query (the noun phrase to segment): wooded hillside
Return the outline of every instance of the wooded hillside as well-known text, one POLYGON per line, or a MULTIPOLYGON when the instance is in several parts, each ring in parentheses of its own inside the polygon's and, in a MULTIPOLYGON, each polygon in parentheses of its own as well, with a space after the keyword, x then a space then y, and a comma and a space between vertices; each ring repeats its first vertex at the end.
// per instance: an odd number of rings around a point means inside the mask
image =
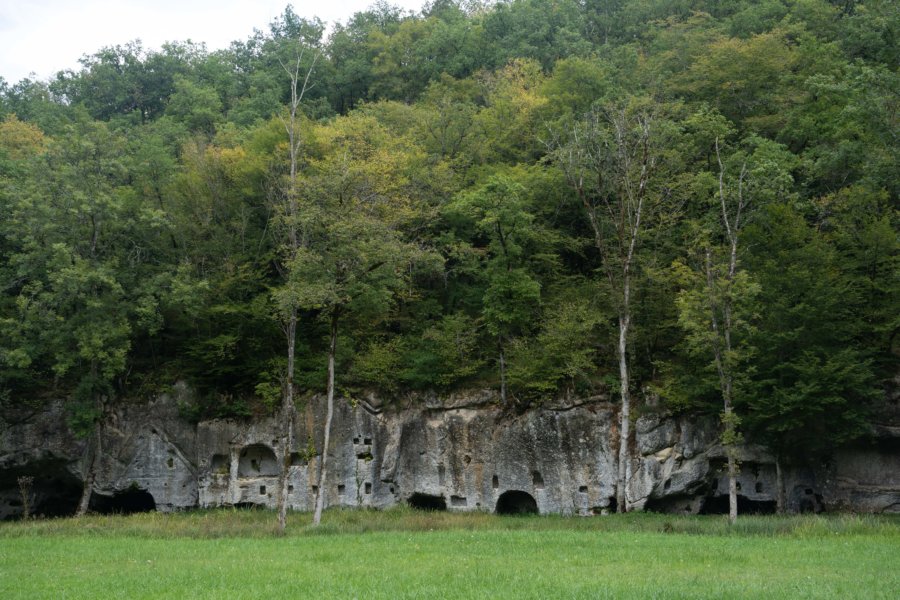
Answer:
POLYGON ((652 407, 734 414, 725 430, 767 444, 781 454, 823 452, 861 435, 898 368, 898 192, 900 188, 898 3, 887 0, 516 0, 493 4, 436 0, 414 16, 380 2, 324 35, 323 22, 301 18, 289 6, 271 26, 216 52, 187 42, 148 51, 135 41, 100 50, 48 81, 0 82, 0 402, 17 405, 70 397, 73 424, 86 432, 108 403, 161 391, 181 379, 201 390, 197 404, 183 407, 187 416, 242 416, 278 410, 288 375, 287 333, 295 317, 294 384, 299 392, 325 392, 330 348, 339 395, 493 387, 510 407, 523 408, 550 396, 607 394, 638 412, 652 407))

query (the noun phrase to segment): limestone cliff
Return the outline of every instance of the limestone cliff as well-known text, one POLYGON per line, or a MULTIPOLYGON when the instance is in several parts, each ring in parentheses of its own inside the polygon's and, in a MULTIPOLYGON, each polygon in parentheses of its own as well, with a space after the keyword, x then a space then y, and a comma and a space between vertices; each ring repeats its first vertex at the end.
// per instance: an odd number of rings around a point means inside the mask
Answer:
MULTIPOLYGON (((600 398, 548 404, 519 413, 499 408, 492 393, 484 392, 393 401, 388 407, 372 396, 354 403, 338 401, 330 451, 332 474, 325 490, 328 506, 388 507, 400 503, 453 510, 521 511, 589 515, 615 510, 616 407, 600 398)), ((212 420, 191 424, 178 417, 178 395, 190 393, 183 385, 147 403, 121 404, 103 421, 100 458, 90 506, 99 511, 154 509, 166 511, 199 507, 239 505, 275 506, 280 456, 278 422, 272 418, 246 421, 212 420)), ((685 513, 722 512, 727 506, 724 457, 713 420, 652 414, 636 419, 627 495, 629 508, 685 513)), ((34 475, 35 513, 49 515, 71 514, 80 494, 86 444, 69 433, 60 404, 39 413, 8 416, 0 434, 0 518, 14 518, 22 512, 16 477, 34 475)), ((900 432, 887 427, 874 443, 839 452, 828 464, 786 468, 785 485, 789 511, 847 509, 870 512, 900 512, 900 432)), ((316 448, 321 449, 322 402, 312 397, 296 412, 296 446, 291 450, 289 503, 294 510, 310 510, 314 503, 316 448)), ((773 459, 762 447, 744 446, 739 484, 742 510, 768 512, 774 510, 775 474, 773 459)))

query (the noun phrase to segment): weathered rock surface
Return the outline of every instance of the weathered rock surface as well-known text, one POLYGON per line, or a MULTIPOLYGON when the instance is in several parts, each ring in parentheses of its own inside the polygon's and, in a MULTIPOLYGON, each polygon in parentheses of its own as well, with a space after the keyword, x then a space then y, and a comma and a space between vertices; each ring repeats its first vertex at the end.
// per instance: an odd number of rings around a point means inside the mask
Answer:
MULTIPOLYGON (((387 407, 374 395, 352 403, 337 401, 330 453, 330 476, 325 489, 327 506, 387 507, 399 503, 455 510, 492 510, 589 515, 615 510, 616 407, 599 398, 550 404, 518 414, 498 408, 491 392, 397 400, 387 407)), ((99 511, 126 511, 152 507, 162 511, 225 505, 275 505, 281 452, 278 421, 272 417, 250 421, 212 420, 190 425, 178 416, 178 396, 189 393, 183 386, 148 403, 121 405, 105 418, 91 506, 99 511)), ((713 420, 650 415, 637 419, 627 494, 629 508, 684 513, 727 511, 724 456, 713 420)), ((10 418, 0 432, 0 518, 13 518, 21 513, 21 498, 14 480, 21 474, 35 475, 35 512, 39 514, 71 514, 80 495, 86 443, 69 434, 61 404, 43 412, 10 418)), ((807 511, 837 508, 875 512, 900 511, 900 454, 895 439, 888 435, 880 443, 836 455, 830 464, 815 468, 785 468, 785 486, 789 510, 807 511)), ((311 510, 315 499, 317 450, 321 451, 323 402, 313 397, 296 412, 296 445, 291 450, 289 502, 292 509, 311 510)), ((773 458, 762 448, 747 445, 741 450, 740 497, 743 511, 774 511, 775 473, 773 458)))

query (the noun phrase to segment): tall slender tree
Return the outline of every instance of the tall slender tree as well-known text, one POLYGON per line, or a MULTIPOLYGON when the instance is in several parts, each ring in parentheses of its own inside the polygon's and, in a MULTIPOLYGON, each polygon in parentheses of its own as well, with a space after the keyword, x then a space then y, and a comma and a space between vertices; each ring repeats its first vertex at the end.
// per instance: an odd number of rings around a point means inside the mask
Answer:
POLYGON ((632 302, 638 245, 648 219, 660 201, 659 192, 653 189, 653 178, 659 166, 659 147, 655 129, 659 126, 659 117, 654 106, 642 101, 634 100, 627 104, 595 108, 551 143, 551 157, 562 169, 582 208, 593 236, 594 245, 600 257, 601 267, 614 300, 618 325, 616 352, 619 374, 620 410, 616 491, 617 510, 624 513, 627 509, 626 489, 631 458, 629 448, 631 409, 631 380, 628 341, 633 322, 632 302))
MULTIPOLYGON (((280 63, 290 80, 290 102, 287 108, 287 116, 280 115, 288 140, 289 169, 286 184, 277 189, 279 228, 283 235, 282 252, 283 269, 289 270, 306 243, 306 238, 299 212, 299 198, 300 194, 298 177, 299 159, 302 148, 301 122, 303 118, 301 104, 306 93, 312 86, 310 81, 319 55, 298 43, 293 63, 280 63), (313 53, 311 61, 303 59, 313 53)), ((277 298, 287 345, 286 352, 287 361, 283 387, 281 410, 282 432, 280 443, 282 464, 280 474, 278 502, 278 533, 284 533, 286 526, 286 513, 288 504, 289 482, 292 449, 294 444, 294 390, 295 354, 298 319, 298 305, 295 297, 289 293, 278 293, 277 298)), ((289 286, 282 291, 290 291, 289 286)))

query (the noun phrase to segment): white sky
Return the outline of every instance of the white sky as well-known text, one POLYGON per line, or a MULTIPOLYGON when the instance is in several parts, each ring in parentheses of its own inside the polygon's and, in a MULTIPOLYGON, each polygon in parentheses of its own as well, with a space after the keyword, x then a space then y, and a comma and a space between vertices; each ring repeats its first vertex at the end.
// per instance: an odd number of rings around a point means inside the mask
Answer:
MULTIPOLYGON (((48 0, 0 0, 0 74, 10 85, 33 73, 37 79, 47 79, 60 70, 79 67, 78 59, 85 54, 92 54, 102 47, 120 44, 139 38, 145 48, 159 48, 163 42, 191 40, 195 42, 206 42, 209 50, 225 48, 233 41, 246 39, 254 29, 267 30, 268 25, 290 2, 299 16, 310 18, 316 16, 328 23, 343 22, 354 13, 370 6, 375 0, 48 0)), ((418 11, 426 0, 390 0, 391 4, 418 11)))

